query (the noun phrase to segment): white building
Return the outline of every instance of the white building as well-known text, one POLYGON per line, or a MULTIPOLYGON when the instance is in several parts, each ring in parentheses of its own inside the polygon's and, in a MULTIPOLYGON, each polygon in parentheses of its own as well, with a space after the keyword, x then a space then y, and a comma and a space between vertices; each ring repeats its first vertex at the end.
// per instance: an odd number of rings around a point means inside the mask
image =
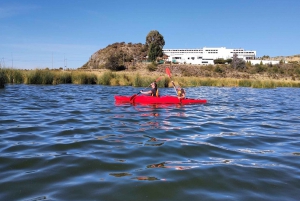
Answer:
MULTIPOLYGON (((249 61, 254 64, 259 63, 260 63, 261 60, 255 60, 256 56, 256 51, 240 49, 226 49, 225 47, 213 48, 209 48, 205 47, 201 49, 163 49, 163 53, 167 55, 168 57, 168 61, 172 61, 173 63, 188 64, 196 64, 205 65, 214 64, 214 60, 217 59, 222 59, 226 60, 228 59, 232 59, 234 54, 237 54, 238 58, 240 58, 246 61, 249 61)), ((271 64, 279 63, 279 61, 270 61, 262 60, 265 63, 273 63, 271 64)))

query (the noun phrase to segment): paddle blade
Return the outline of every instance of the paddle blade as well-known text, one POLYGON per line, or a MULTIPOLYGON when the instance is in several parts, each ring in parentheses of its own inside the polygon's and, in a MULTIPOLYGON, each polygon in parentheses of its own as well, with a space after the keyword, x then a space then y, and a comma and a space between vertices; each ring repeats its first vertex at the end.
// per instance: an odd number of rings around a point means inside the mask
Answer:
POLYGON ((158 82, 161 78, 162 77, 158 77, 155 82, 158 82))
POLYGON ((133 101, 137 95, 136 93, 135 95, 134 95, 130 98, 130 102, 134 102, 133 101))
POLYGON ((167 66, 166 71, 166 75, 167 73, 169 77, 171 77, 171 73, 169 68, 167 66))

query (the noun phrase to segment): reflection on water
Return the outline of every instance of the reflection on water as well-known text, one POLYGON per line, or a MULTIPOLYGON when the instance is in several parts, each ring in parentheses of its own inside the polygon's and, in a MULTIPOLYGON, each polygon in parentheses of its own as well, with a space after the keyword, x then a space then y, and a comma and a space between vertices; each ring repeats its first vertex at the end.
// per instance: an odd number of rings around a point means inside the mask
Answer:
MULTIPOLYGON (((115 104, 113 94, 127 95, 138 89, 130 87, 113 87, 90 85, 62 85, 52 86, 30 85, 9 85, 0 91, 0 200, 175 200, 216 200, 298 200, 300 185, 299 139, 300 121, 299 114, 300 90, 288 88, 268 89, 199 87, 187 89, 190 97, 208 99, 208 103, 204 105, 145 105, 115 104)), ((161 89, 162 94, 171 94, 173 89, 161 89)))
POLYGON ((109 175, 116 177, 122 177, 126 176, 130 176, 133 174, 127 173, 110 173, 109 175))

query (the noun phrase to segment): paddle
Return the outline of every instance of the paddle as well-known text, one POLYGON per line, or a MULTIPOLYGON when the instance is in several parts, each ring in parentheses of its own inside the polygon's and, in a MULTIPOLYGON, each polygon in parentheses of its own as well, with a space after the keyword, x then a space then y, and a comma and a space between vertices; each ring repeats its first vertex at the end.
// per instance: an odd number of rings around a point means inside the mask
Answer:
MULTIPOLYGON (((171 80, 172 83, 177 97, 177 95, 178 95, 175 84, 174 83, 172 80, 171 75, 170 69, 167 67, 166 70, 166 72, 171 80)), ((183 100, 179 99, 180 104, 183 102, 181 101, 183 100)))
MULTIPOLYGON (((139 92, 138 93, 133 95, 132 97, 131 95, 130 102, 131 103, 133 103, 135 98, 136 98, 137 95, 141 93, 141 91, 139 92)), ((156 82, 158 82, 161 78, 162 77, 158 77, 155 81, 156 82)), ((142 90, 143 91, 151 86, 151 83, 149 86, 142 90)))
POLYGON ((177 94, 177 92, 176 87, 173 81, 172 81, 170 69, 167 67, 166 70, 166 72, 171 80, 172 83, 175 90, 176 96, 177 94))

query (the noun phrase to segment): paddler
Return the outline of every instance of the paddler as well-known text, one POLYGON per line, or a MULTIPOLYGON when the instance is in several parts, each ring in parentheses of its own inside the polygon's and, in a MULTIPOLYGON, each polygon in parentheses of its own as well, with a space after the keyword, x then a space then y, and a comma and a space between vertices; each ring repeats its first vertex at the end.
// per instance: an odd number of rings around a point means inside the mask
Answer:
POLYGON ((185 92, 184 88, 178 87, 176 87, 176 86, 172 80, 172 83, 177 93, 177 94, 178 99, 182 100, 180 99, 185 99, 185 92))
POLYGON ((148 91, 144 91, 146 92, 142 91, 144 90, 140 91, 140 93, 145 94, 151 95, 152 96, 159 97, 159 92, 157 87, 157 83, 155 82, 154 82, 152 83, 151 84, 152 89, 148 91))

